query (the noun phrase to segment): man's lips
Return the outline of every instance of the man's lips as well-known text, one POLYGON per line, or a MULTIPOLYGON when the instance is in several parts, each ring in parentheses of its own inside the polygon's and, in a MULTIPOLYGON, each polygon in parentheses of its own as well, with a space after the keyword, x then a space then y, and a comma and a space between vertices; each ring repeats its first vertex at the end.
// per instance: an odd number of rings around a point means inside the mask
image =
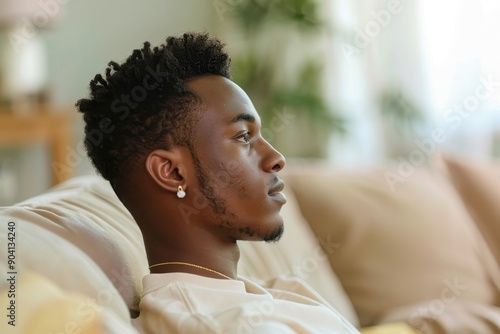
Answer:
POLYGON ((274 195, 279 193, 283 190, 285 185, 283 181, 282 180, 278 180, 269 191, 268 195, 274 195))
POLYGON ((268 195, 272 197, 276 200, 282 203, 283 204, 285 204, 287 200, 285 195, 281 192, 284 188, 285 183, 281 180, 279 180, 269 191, 268 195))

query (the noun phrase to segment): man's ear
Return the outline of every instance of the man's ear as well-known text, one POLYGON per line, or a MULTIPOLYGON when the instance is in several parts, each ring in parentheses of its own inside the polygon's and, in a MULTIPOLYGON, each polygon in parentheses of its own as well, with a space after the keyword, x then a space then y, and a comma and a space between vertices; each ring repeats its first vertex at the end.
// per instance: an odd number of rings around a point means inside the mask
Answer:
POLYGON ((146 159, 145 164, 146 169, 151 178, 154 180, 157 185, 169 191, 177 192, 179 185, 186 189, 186 181, 184 178, 185 175, 180 152, 174 148, 171 150, 166 150, 158 149, 151 152, 146 159))

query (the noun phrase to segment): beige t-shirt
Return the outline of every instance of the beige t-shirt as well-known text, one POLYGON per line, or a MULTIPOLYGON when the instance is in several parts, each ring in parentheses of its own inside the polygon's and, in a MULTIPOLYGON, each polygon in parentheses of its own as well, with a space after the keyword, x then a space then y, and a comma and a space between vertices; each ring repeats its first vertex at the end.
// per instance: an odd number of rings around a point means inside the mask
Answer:
POLYGON ((141 313, 136 323, 144 333, 152 333, 156 334, 167 333, 197 334, 204 333, 236 333, 240 334, 259 333, 359 333, 354 327, 329 305, 316 293, 299 280, 273 280, 266 289, 246 279, 230 280, 209 278, 186 273, 167 273, 165 274, 150 274, 143 278, 143 294, 140 306, 141 313))

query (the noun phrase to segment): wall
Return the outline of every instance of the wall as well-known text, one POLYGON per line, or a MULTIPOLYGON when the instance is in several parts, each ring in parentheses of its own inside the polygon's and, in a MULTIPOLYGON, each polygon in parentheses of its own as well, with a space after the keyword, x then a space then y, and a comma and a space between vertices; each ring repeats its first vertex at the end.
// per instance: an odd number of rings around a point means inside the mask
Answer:
MULTIPOLYGON (((54 104, 72 108, 76 101, 88 94, 88 84, 96 73, 103 73, 109 60, 122 61, 136 48, 140 48, 145 40, 150 41, 153 45, 162 43, 167 36, 188 31, 201 31, 214 32, 217 14, 213 1, 199 0, 153 0, 141 1, 107 0, 103 1, 93 0, 80 1, 74 0, 39 0, 40 10, 43 10, 44 4, 61 2, 58 8, 49 13, 52 18, 51 24, 36 33, 45 42, 46 48, 49 87, 54 104)), ((40 144, 33 147, 13 148, 0 148, 0 205, 5 205, 42 192, 50 186, 50 162, 47 156, 48 150, 40 144)), ((94 171, 85 156, 82 162, 75 171, 77 175, 90 173, 94 171)), ((75 125, 75 146, 81 143, 82 124, 79 120, 75 125)))

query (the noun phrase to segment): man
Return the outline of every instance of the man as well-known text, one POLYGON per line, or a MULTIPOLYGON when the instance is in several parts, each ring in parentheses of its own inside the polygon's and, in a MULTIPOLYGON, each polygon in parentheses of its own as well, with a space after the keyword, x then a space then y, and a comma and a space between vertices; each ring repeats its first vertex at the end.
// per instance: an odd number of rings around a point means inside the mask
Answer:
POLYGON ((277 241, 283 232, 283 221, 279 211, 286 200, 281 191, 284 185, 277 174, 285 166, 285 159, 260 135, 261 121, 250 100, 243 90, 230 80, 229 68, 230 60, 221 43, 205 34, 191 34, 168 38, 165 45, 153 48, 146 42, 141 50, 137 50, 121 65, 111 61, 104 77, 99 74, 90 82, 91 96, 76 103, 84 115, 86 136, 85 144, 95 168, 110 182, 118 196, 136 220, 144 237, 151 273, 143 278, 144 290, 141 305, 140 325, 146 333, 358 333, 355 329, 308 287, 293 282, 294 292, 286 291, 291 284, 278 279, 268 290, 252 282, 238 277, 236 268, 239 257, 238 240, 277 241))

